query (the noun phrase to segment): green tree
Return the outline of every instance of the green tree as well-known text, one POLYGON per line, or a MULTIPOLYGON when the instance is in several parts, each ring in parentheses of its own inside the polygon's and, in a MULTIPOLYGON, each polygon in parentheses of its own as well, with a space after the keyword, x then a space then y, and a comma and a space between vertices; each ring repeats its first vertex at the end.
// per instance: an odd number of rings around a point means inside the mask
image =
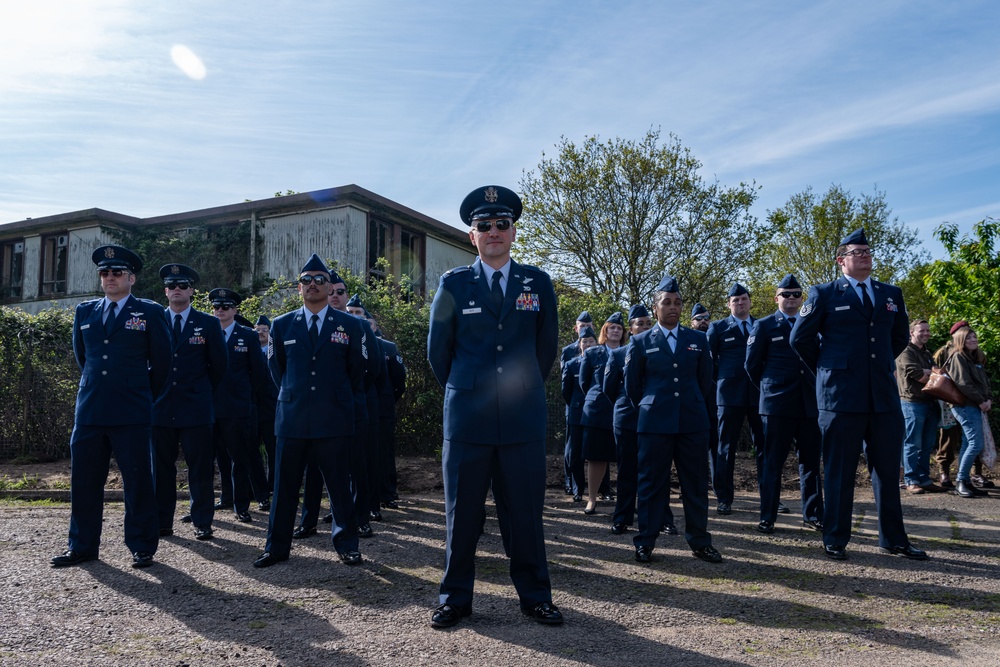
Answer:
POLYGON ((756 197, 756 185, 742 184, 732 189, 703 181, 698 172, 702 165, 674 135, 661 145, 659 130, 650 130, 638 141, 616 138, 602 143, 598 137, 587 137, 579 146, 563 136, 555 158, 543 157, 536 171, 526 171, 520 182, 525 208, 515 252, 519 260, 539 264, 570 287, 607 296, 619 305, 644 301, 663 274, 669 272, 678 277, 689 299, 715 292, 744 267, 754 221, 748 211, 756 197))
POLYGON ((920 243, 917 232, 894 217, 883 192, 876 188, 873 193, 853 196, 849 190, 835 184, 819 200, 811 187, 790 197, 785 205, 768 214, 766 224, 760 230, 751 283, 759 290, 770 292, 785 273, 794 273, 804 287, 831 281, 840 276, 841 272, 835 261, 835 251, 840 241, 853 230, 863 227, 875 253, 873 275, 880 281, 898 283, 917 265, 928 259, 928 254, 919 250, 920 243))

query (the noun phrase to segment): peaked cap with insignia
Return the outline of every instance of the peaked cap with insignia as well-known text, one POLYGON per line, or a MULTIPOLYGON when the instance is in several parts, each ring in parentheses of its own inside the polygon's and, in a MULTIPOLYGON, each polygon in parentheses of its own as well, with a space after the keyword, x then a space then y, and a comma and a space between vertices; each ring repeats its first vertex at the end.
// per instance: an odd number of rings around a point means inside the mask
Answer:
POLYGON ((182 264, 176 263, 163 265, 158 272, 165 284, 172 282, 182 281, 186 281, 193 284, 198 282, 200 278, 199 274, 192 268, 182 264))
POLYGON ((516 222, 519 218, 523 208, 521 200, 517 194, 511 190, 502 186, 491 185, 478 188, 467 195, 460 206, 460 217, 465 224, 471 226, 475 220, 483 218, 510 217, 516 222))
POLYGON ((137 273, 141 271, 143 264, 142 260, 137 254, 130 250, 121 246, 113 245, 105 245, 99 247, 92 252, 92 261, 100 269, 126 269, 133 273, 137 273))
POLYGON ((243 298, 236 292, 230 289, 224 288, 215 288, 209 292, 208 299, 214 305, 226 305, 234 307, 239 305, 243 298))

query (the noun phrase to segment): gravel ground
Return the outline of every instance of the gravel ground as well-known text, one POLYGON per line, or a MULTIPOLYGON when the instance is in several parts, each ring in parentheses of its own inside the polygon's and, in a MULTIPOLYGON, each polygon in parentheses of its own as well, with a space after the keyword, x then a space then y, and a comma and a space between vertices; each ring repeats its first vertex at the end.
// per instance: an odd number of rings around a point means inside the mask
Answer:
MULTIPOLYGON (((661 536, 651 566, 634 563, 630 537, 609 534, 610 502, 589 517, 557 488, 550 489, 544 518, 554 598, 567 619, 562 627, 542 627, 521 615, 509 577, 492 506, 480 546, 474 614, 451 631, 429 628, 430 610, 436 603, 444 549, 443 500, 431 473, 422 474, 423 491, 405 497, 398 511, 386 510, 373 539, 361 542, 365 563, 356 569, 341 565, 324 533, 296 543, 290 561, 262 571, 250 565, 265 543, 266 516, 256 512, 252 524, 239 524, 229 512, 216 516, 216 539, 199 543, 181 523, 177 535, 161 541, 155 567, 134 571, 122 540, 123 505, 107 503, 102 559, 73 568, 51 570, 47 560, 64 549, 70 513, 66 503, 11 501, 0 502, 0 665, 490 665, 774 665, 1000 665, 1000 493, 978 501, 942 494, 903 497, 908 530, 915 544, 931 552, 930 562, 911 562, 879 553, 871 489, 859 487, 855 509, 856 530, 846 563, 824 558, 818 533, 801 528, 795 492, 783 493, 793 514, 780 517, 775 535, 756 533, 757 507, 753 494, 741 493, 730 517, 710 516, 709 526, 725 563, 712 565, 693 558, 681 537, 661 536)), ((22 473, 5 465, 1 472, 18 479, 22 473)))

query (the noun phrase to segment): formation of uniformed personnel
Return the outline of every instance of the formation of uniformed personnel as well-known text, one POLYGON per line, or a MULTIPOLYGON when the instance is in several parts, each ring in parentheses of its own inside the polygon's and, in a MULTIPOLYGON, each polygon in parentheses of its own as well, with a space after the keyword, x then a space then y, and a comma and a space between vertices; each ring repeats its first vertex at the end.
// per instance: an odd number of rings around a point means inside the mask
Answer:
MULTIPOLYGON (((570 406, 568 402, 565 411, 565 431, 564 464, 565 494, 574 496, 577 502, 582 500, 583 485, 574 485, 571 467, 570 414, 570 406)), ((571 359, 577 357, 581 354, 579 344, 579 333, 584 327, 593 325, 593 319, 589 312, 584 309, 578 316, 574 323, 574 330, 575 339, 560 351, 560 371, 564 370, 566 363, 571 359)))
POLYGON ((172 535, 177 496, 176 463, 180 449, 187 465, 190 496, 189 514, 197 540, 207 540, 213 537, 214 488, 213 426, 217 417, 213 397, 226 372, 228 361, 224 338, 217 319, 192 307, 191 303, 199 276, 194 269, 182 264, 174 263, 161 266, 160 273, 168 303, 164 317, 172 332, 172 354, 170 372, 165 390, 154 404, 152 438, 154 479, 161 536, 172 535))
POLYGON ((544 382, 558 354, 557 304, 551 281, 545 271, 513 262, 510 255, 522 206, 517 194, 501 186, 484 186, 470 193, 459 208, 462 221, 471 226, 469 237, 480 256, 471 266, 454 269, 443 274, 431 308, 427 358, 444 393, 442 461, 447 532, 444 573, 431 625, 440 628, 453 626, 472 613, 475 553, 482 525, 483 508, 491 482, 505 506, 507 534, 503 543, 509 548, 511 579, 517 589, 521 611, 542 624, 562 624, 562 614, 552 602, 544 539, 542 515, 546 477, 546 402, 544 382))
POLYGON ((220 470, 220 474, 231 479, 235 514, 240 522, 249 523, 252 519, 249 510, 251 492, 259 507, 269 508, 270 490, 260 456, 258 440, 256 436, 256 406, 259 396, 268 392, 269 375, 256 332, 236 321, 237 308, 243 299, 232 289, 216 288, 211 291, 208 296, 222 329, 228 356, 228 368, 223 380, 214 394, 216 413, 215 439, 226 451, 231 462, 229 470, 220 470))
POLYGON ((633 337, 627 349, 624 373, 625 394, 638 410, 638 497, 637 501, 638 533, 634 538, 636 562, 651 563, 656 540, 665 521, 664 509, 668 500, 670 463, 675 463, 682 490, 682 502, 685 520, 685 537, 695 556, 710 563, 720 563, 723 557, 712 545, 711 536, 707 529, 708 491, 709 396, 714 391, 711 356, 704 335, 679 325, 683 304, 677 281, 672 276, 665 276, 656 287, 653 299, 653 312, 656 322, 652 328, 633 337))
POLYGON ((300 273, 298 290, 303 300, 301 308, 275 318, 271 326, 268 360, 270 372, 279 389, 278 405, 275 418, 277 471, 265 550, 254 562, 254 567, 268 567, 289 558, 299 493, 306 464, 315 466, 321 473, 330 495, 332 516, 332 543, 342 560, 349 565, 360 564, 362 557, 358 549, 357 525, 350 487, 350 450, 355 424, 355 395, 363 391, 365 367, 361 326, 358 319, 330 308, 327 303, 332 273, 317 255, 313 254, 300 273))
POLYGON ((171 356, 171 336, 160 305, 133 297, 130 292, 143 263, 137 254, 121 246, 105 245, 92 252, 104 297, 77 305, 73 323, 73 352, 82 373, 76 402, 74 427, 71 436, 71 514, 67 550, 50 561, 53 567, 72 566, 98 558, 103 520, 104 488, 113 454, 121 473, 125 498, 124 541, 131 554, 133 568, 152 565, 159 539, 159 526, 150 459, 150 436, 153 402, 162 391, 169 371, 171 356))
MULTIPOLYGON (((597 344, 596 334, 590 326, 584 326, 579 331, 577 345, 582 354, 570 358, 562 364, 561 375, 562 394, 566 407, 567 451, 564 458, 569 462, 571 488, 575 502, 581 502, 586 483, 585 460, 583 456, 583 408, 585 395, 579 380, 581 365, 583 360, 582 353, 597 344)), ((594 513, 591 508, 584 512, 588 514, 594 513)))
POLYGON ((777 312, 755 321, 747 346, 745 368, 751 380, 760 392, 759 411, 763 422, 764 440, 763 472, 760 484, 761 505, 758 531, 772 534, 776 521, 780 496, 782 469, 793 442, 798 456, 803 525, 822 531, 823 508, 820 466, 820 435, 817 420, 815 381, 811 371, 792 350, 788 341, 802 302, 802 288, 794 275, 788 274, 779 282, 774 299, 778 306, 777 312))
POLYGON ((713 487, 717 500, 717 514, 725 515, 731 514, 734 495, 734 480, 735 460, 744 421, 749 424, 756 457, 758 484, 760 479, 764 441, 762 423, 758 411, 759 393, 744 369, 747 341, 755 319, 750 315, 751 297, 745 287, 736 282, 729 291, 727 296, 730 316, 711 323, 706 333, 714 365, 714 376, 717 384, 716 399, 718 419, 718 444, 715 456, 713 487))
POLYGON ((908 344, 908 318, 900 288, 871 279, 872 253, 863 229, 858 229, 842 240, 836 251, 836 261, 844 275, 835 281, 813 286, 790 335, 790 346, 815 374, 825 478, 824 483, 825 507, 823 522, 824 554, 835 560, 847 559, 846 548, 851 536, 855 477, 860 455, 863 449, 871 474, 878 515, 879 545, 890 553, 913 559, 927 559, 927 553, 911 545, 904 529, 898 482, 904 427, 899 397, 894 377, 895 359, 908 344))

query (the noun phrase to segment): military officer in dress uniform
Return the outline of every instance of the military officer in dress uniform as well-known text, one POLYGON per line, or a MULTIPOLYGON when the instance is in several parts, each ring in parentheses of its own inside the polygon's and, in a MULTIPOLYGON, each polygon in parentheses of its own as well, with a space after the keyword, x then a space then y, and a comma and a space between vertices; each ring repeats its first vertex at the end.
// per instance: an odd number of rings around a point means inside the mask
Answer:
MULTIPOLYGON (((581 502, 586 483, 585 468, 585 460, 583 456, 583 410, 585 394, 579 380, 583 358, 582 354, 571 358, 562 365, 561 374, 562 395, 567 407, 566 429, 569 442, 567 456, 570 466, 570 478, 575 502, 581 502)), ((579 332, 578 346, 582 352, 597 345, 597 337, 591 326, 583 326, 579 332)))
POLYGON ((154 480, 161 536, 172 535, 177 498, 176 466, 179 450, 183 452, 188 471, 188 485, 190 493, 190 515, 197 540, 207 540, 213 537, 214 499, 214 464, 212 431, 216 418, 213 395, 225 375, 228 363, 222 331, 216 318, 191 307, 191 303, 199 277, 195 270, 182 264, 173 263, 161 266, 160 273, 168 303, 164 316, 173 333, 172 363, 165 391, 154 403, 152 436, 154 480))
POLYGON ((252 521, 249 509, 251 491, 259 506, 268 506, 271 492, 261 460, 255 430, 257 397, 266 393, 271 382, 256 332, 236 321, 237 309, 243 298, 232 289, 216 288, 211 291, 208 296, 222 329, 228 356, 228 369, 222 382, 215 392, 216 422, 215 439, 226 451, 231 462, 229 470, 220 470, 221 474, 231 477, 234 503, 233 508, 238 520, 244 523, 252 521))
POLYGON ((142 269, 142 261, 134 252, 119 246, 105 245, 92 252, 105 297, 77 305, 73 325, 73 351, 82 372, 76 403, 74 428, 71 435, 71 516, 67 551, 50 559, 53 567, 72 566, 98 558, 102 528, 104 486, 113 453, 121 473, 125 497, 124 537, 135 567, 151 566, 158 544, 158 520, 150 460, 150 431, 153 401, 162 391, 170 367, 171 339, 161 306, 151 301, 137 299, 130 294, 136 273, 142 269))
MULTIPOLYGON (((273 490, 275 469, 275 450, 276 444, 274 432, 274 420, 278 393, 278 389, 268 371, 267 376, 267 391, 257 396, 257 421, 258 439, 263 444, 267 457, 267 480, 268 488, 273 490)), ((254 329, 257 333, 261 351, 266 363, 267 348, 270 329, 270 319, 263 314, 258 317, 254 329)), ((265 506, 258 506, 263 511, 269 510, 270 502, 265 506)))
POLYGON ((546 471, 545 444, 546 422, 545 379, 558 353, 557 305, 551 280, 543 270, 515 263, 509 256, 522 206, 517 194, 501 186, 484 186, 468 194, 460 208, 461 219, 471 226, 470 239, 480 256, 471 266, 454 269, 443 274, 431 308, 427 355, 434 374, 445 391, 444 414, 443 471, 447 533, 445 569, 440 587, 439 604, 432 614, 431 625, 440 628, 453 626, 472 611, 475 553, 482 525, 484 504, 491 481, 506 507, 511 576, 524 613, 542 624, 562 624, 562 614, 552 602, 542 523, 546 471))
POLYGON ((898 482, 904 432, 904 422, 894 373, 895 359, 909 343, 908 319, 901 289, 872 279, 872 252, 862 228, 842 239, 835 258, 844 275, 836 280, 812 287, 789 338, 791 347, 815 374, 825 476, 824 553, 835 561, 847 559, 846 547, 851 537, 855 477, 860 454, 864 450, 871 475, 878 516, 879 545, 887 552, 916 560, 927 559, 927 553, 911 545, 904 529, 898 482))
MULTIPOLYGON (((570 407, 567 403, 565 414, 566 423, 565 428, 564 467, 565 489, 566 495, 579 496, 582 492, 582 485, 576 491, 571 468, 570 415, 570 407)), ((578 340, 575 340, 562 349, 560 355, 560 371, 564 370, 566 363, 581 354, 578 340)), ((579 338, 579 333, 584 327, 593 326, 593 319, 589 312, 584 310, 579 315, 574 324, 574 332, 579 338)), ((574 498, 578 503, 582 499, 582 495, 579 499, 574 498)))
POLYGON ((366 352, 362 342, 362 329, 358 319, 330 308, 326 301, 330 290, 331 272, 317 255, 313 254, 301 271, 298 288, 304 306, 273 320, 268 355, 268 365, 279 392, 275 424, 277 440, 277 472, 265 550, 254 563, 255 567, 268 567, 289 558, 299 492, 307 462, 319 469, 330 494, 332 517, 332 542, 341 559, 348 565, 360 565, 362 558, 358 545, 357 526, 350 486, 350 450, 355 424, 355 395, 363 391, 366 352))
POLYGON ((815 377, 789 346, 788 339, 802 303, 802 288, 793 274, 787 274, 778 284, 775 301, 778 305, 778 311, 755 322, 748 342, 745 368, 753 383, 760 391, 759 411, 763 422, 764 438, 764 468, 760 486, 761 500, 760 519, 757 528, 761 533, 772 534, 777 517, 781 486, 781 472, 794 439, 798 457, 803 525, 822 532, 823 504, 820 477, 820 436, 817 420, 815 377))
POLYGON ((665 521, 664 509, 668 500, 670 463, 674 462, 683 491, 682 502, 685 519, 685 537, 695 556, 710 563, 720 563, 723 557, 713 546, 707 529, 708 495, 707 487, 709 427, 708 408, 713 389, 711 356, 704 335, 679 325, 683 304, 677 282, 672 276, 664 276, 655 290, 653 308, 656 321, 652 328, 632 338, 626 353, 624 383, 626 395, 638 410, 638 497, 637 501, 638 533, 634 539, 636 562, 650 563, 656 540, 665 521))
POLYGON ((715 459, 713 486, 717 500, 717 513, 721 515, 731 514, 734 495, 734 481, 735 459, 744 421, 749 423, 757 464, 758 484, 762 468, 764 442, 762 421, 758 412, 759 394, 745 371, 746 346, 754 320, 749 314, 751 303, 750 294, 741 284, 735 283, 728 292, 729 317, 713 322, 706 333, 714 364, 714 373, 717 384, 718 444, 715 459))

